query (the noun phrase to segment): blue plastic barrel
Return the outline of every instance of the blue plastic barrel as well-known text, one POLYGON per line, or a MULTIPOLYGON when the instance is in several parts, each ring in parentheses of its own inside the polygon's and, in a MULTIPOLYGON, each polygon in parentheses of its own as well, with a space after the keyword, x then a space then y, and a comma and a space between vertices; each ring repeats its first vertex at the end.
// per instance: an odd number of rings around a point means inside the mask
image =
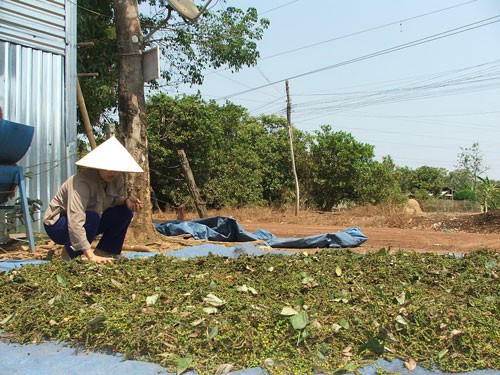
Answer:
POLYGON ((26 154, 31 144, 34 133, 34 127, 19 123, 12 122, 7 120, 0 120, 0 164, 15 164, 26 154))

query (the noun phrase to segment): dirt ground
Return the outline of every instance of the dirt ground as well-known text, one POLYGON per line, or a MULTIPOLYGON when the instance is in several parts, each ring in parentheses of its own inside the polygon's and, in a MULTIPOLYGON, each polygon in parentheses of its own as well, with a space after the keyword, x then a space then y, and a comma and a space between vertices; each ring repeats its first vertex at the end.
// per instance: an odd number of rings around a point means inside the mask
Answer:
MULTIPOLYGON (((500 210, 480 214, 448 213, 427 213, 419 211, 397 210, 375 207, 359 207, 354 209, 340 212, 326 212, 303 211, 296 216, 294 210, 248 209, 210 211, 207 216, 232 216, 247 230, 252 232, 258 229, 265 229, 280 237, 302 237, 338 231, 356 226, 369 238, 366 242, 353 250, 363 252, 374 251, 384 248, 394 250, 442 253, 466 253, 483 247, 500 252, 500 210)), ((60 257, 62 248, 42 237, 37 239, 37 245, 34 253, 29 253, 26 243, 15 241, 0 245, 0 260, 13 259, 50 259, 60 257)), ((137 244, 127 240, 123 251, 166 252, 206 242, 194 240, 187 237, 164 237, 160 235, 161 240, 146 244, 137 244)), ((158 222, 176 219, 176 212, 154 214, 153 219, 158 222)), ((188 220, 198 218, 194 212, 188 212, 185 218, 188 220)), ((225 242, 224 246, 235 246, 225 242)))

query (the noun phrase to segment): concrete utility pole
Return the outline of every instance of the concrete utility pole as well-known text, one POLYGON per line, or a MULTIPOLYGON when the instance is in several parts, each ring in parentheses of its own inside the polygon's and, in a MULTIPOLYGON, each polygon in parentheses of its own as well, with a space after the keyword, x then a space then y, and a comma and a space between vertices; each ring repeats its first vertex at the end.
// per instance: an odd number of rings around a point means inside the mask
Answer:
POLYGON ((295 181, 296 193, 296 200, 295 215, 298 216, 300 207, 300 195, 299 182, 296 170, 293 142, 293 130, 291 120, 291 101, 290 97, 289 90, 288 80, 285 81, 287 100, 287 122, 289 135, 292 166, 292 170, 294 177, 295 181))

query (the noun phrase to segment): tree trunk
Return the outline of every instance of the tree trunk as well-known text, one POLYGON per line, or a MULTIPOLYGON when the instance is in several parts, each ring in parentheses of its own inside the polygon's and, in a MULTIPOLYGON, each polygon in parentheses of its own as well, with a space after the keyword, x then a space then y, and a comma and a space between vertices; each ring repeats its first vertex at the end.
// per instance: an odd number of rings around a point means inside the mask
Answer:
POLYGON ((159 235, 153 224, 152 217, 152 208, 150 196, 150 182, 148 158, 147 125, 142 63, 143 39, 139 20, 138 5, 136 0, 114 0, 114 5, 116 21, 116 31, 118 47, 118 68, 119 72, 118 95, 118 105, 121 134, 123 138, 124 145, 145 172, 143 173, 130 173, 127 177, 127 193, 139 198, 143 204, 143 210, 136 213, 127 234, 128 238, 134 241, 146 241, 152 239, 157 239, 159 235))

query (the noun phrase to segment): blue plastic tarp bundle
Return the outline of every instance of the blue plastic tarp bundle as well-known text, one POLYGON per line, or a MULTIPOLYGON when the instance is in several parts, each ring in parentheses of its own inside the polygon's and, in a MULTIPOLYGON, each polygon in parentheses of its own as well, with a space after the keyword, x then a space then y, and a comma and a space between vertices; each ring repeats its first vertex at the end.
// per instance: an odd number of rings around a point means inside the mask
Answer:
POLYGON ((359 227, 350 228, 343 231, 335 232, 300 238, 280 238, 262 228, 252 233, 247 231, 233 218, 216 216, 211 218, 199 219, 188 221, 167 221, 161 224, 156 224, 157 230, 161 233, 168 236, 172 236, 188 234, 199 240, 204 239, 212 241, 225 242, 244 242, 262 240, 266 240, 265 245, 275 248, 296 248, 300 249, 315 248, 346 248, 357 247, 366 241, 368 237, 364 235, 359 227))

